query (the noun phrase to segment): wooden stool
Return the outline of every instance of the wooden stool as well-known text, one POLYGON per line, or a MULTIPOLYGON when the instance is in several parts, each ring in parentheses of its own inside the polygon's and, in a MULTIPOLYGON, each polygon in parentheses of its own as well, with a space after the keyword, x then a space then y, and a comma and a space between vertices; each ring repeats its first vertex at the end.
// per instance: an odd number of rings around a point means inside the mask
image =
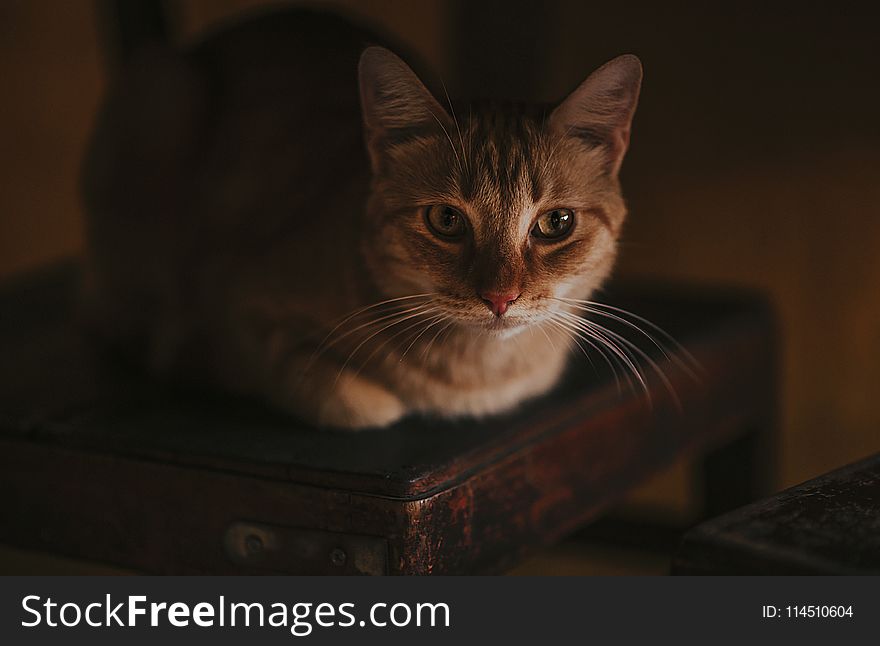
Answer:
MULTIPOLYGON (((683 343, 704 368, 699 382, 642 337, 640 343, 667 375, 681 403, 681 410, 657 376, 645 370, 652 406, 637 389, 617 388, 612 374, 599 357, 573 359, 571 372, 555 391, 511 414, 490 420, 450 423, 412 417, 385 431, 346 433, 311 429, 256 404, 228 397, 178 392, 95 355, 73 323, 77 270, 68 264, 8 285, 0 296, 0 434, 0 541, 31 549, 45 550, 155 573, 301 573, 434 574, 499 572, 517 563, 534 548, 554 542, 589 521, 686 452, 704 455, 707 512, 714 513, 748 502, 766 490, 774 415, 774 331, 771 313, 761 298, 738 292, 612 289, 604 299, 656 322, 683 343)), ((636 343, 640 336, 626 328, 618 328, 636 343)))
POLYGON ((798 574, 835 575, 856 574, 880 574, 880 453, 863 461, 840 469, 765 499, 699 525, 685 535, 674 562, 674 574, 760 574, 775 575, 798 574))

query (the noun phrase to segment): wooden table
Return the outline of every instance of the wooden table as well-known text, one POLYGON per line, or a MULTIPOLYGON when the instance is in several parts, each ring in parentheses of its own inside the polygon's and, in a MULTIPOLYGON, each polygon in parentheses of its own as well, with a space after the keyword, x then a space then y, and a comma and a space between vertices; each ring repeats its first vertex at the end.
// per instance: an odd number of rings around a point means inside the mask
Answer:
POLYGON ((674 574, 840 574, 880 574, 880 454, 878 454, 701 524, 685 535, 674 562, 674 574))
POLYGON ((537 547, 557 540, 595 517, 686 451, 704 456, 707 513, 714 513, 752 500, 766 487, 774 416, 775 349, 773 319, 765 302, 749 293, 712 290, 612 289, 605 299, 656 321, 685 345, 704 367, 699 383, 653 349, 681 401, 681 411, 657 378, 647 376, 654 406, 624 386, 620 394, 601 360, 575 362, 561 387, 517 412, 488 421, 447 423, 413 417, 384 432, 341 433, 311 429, 250 402, 219 395, 177 392, 94 353, 72 322, 77 268, 68 264, 7 284, 0 296, 0 541, 155 573, 464 573, 504 571, 537 547))

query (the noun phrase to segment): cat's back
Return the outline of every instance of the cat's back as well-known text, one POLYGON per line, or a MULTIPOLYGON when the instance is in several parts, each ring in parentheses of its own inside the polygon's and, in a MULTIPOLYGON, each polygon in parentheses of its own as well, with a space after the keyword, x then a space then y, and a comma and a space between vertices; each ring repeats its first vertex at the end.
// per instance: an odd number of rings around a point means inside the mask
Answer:
POLYGON ((379 39, 374 34, 335 15, 306 10, 289 10, 260 16, 211 34, 192 50, 187 60, 198 69, 205 84, 210 130, 202 140, 196 182, 201 189, 194 210, 213 217, 213 224, 222 227, 225 216, 236 229, 243 214, 262 224, 266 235, 274 236, 278 228, 307 215, 314 221, 314 214, 331 206, 334 196, 360 201, 369 169, 363 144, 357 67, 362 50, 379 39))
POLYGON ((226 137, 235 136, 234 132, 221 130, 227 124, 222 119, 226 114, 243 112, 249 115, 275 115, 276 136, 284 136, 285 131, 292 131, 301 137, 311 133, 324 134, 322 127, 331 125, 348 129, 360 123, 357 69, 359 57, 364 48, 377 40, 373 34, 336 15, 306 10, 287 10, 279 12, 267 13, 218 29, 207 35, 184 55, 185 64, 196 70, 204 86, 205 98, 218 135, 226 137))
MULTIPOLYGON (((204 289, 191 283, 201 268, 221 260, 230 267, 248 266, 248 255, 262 254, 276 240, 292 239, 300 222, 325 227, 319 211, 353 212, 340 207, 362 201, 369 172, 362 139, 357 72, 360 52, 379 39, 368 31, 334 15, 309 10, 288 9, 255 15, 215 29, 187 48, 152 47, 139 52, 110 85, 96 122, 83 168, 83 189, 87 218, 90 279, 86 294, 98 316, 119 330, 154 326, 145 313, 161 317, 204 289)), ((321 253, 314 242, 300 254, 287 254, 308 267, 308 252, 321 253)), ((317 234, 312 230, 314 240, 331 239, 317 234)))
POLYGON ((352 170, 363 168, 357 73, 358 54, 378 37, 338 16, 308 10, 286 10, 256 15, 215 29, 188 48, 150 47, 138 53, 111 84, 98 118, 84 166, 84 192, 90 219, 136 217, 172 220, 212 208, 218 225, 225 220, 219 209, 225 202, 225 211, 283 209, 290 186, 313 190, 327 184, 327 177, 345 175, 347 159, 352 170))
POLYGON ((242 96, 249 91, 278 95, 294 91, 314 103, 358 103, 357 66, 362 49, 380 40, 377 35, 345 18, 329 13, 303 9, 287 9, 261 13, 223 25, 208 32, 188 49, 188 54, 210 77, 216 91, 242 96))

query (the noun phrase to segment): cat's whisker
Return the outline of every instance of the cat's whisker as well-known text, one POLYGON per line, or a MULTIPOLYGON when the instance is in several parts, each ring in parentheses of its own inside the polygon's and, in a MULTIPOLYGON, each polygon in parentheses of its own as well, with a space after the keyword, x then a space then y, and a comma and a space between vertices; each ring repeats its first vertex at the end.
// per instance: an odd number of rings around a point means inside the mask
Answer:
POLYGON ((681 409, 681 403, 676 390, 668 377, 663 370, 644 350, 627 338, 593 321, 571 314, 565 314, 568 316, 573 317, 588 326, 599 331, 603 334, 608 335, 619 344, 624 351, 627 347, 632 351, 627 353, 632 357, 633 361, 637 361, 637 359, 632 353, 636 353, 640 358, 648 364, 657 375, 675 402, 677 408, 681 409))
MULTIPOLYGON (((568 322, 555 316, 547 321, 553 325, 561 331, 569 338, 574 341, 584 354, 588 356, 586 350, 581 346, 580 341, 584 341, 589 346, 599 354, 608 366, 613 375, 618 396, 622 394, 622 390, 618 368, 612 360, 618 361, 614 355, 607 355, 604 347, 604 343, 599 339, 595 339, 570 325, 568 322), (599 341, 599 345, 593 341, 599 341)), ((631 390, 634 391, 634 386, 625 369, 623 373, 631 390)))
POLYGON ((432 347, 442 333, 454 324, 455 321, 449 316, 447 316, 448 322, 436 331, 427 345, 422 351, 423 365, 426 363, 432 347))
POLYGON ((558 351, 557 350, 555 344, 552 339, 547 332, 543 327, 543 323, 538 323, 537 325, 533 326, 540 330, 543 334, 549 343, 554 352, 558 351))
POLYGON ((428 322, 429 324, 417 334, 404 351, 398 360, 399 363, 402 362, 408 352, 423 334, 436 325, 440 324, 447 318, 446 314, 441 313, 440 315, 431 320, 434 322, 428 322))
POLYGON ((696 381, 702 381, 696 372, 704 372, 702 365, 687 349, 665 330, 653 322, 625 309, 596 301, 582 299, 562 298, 555 298, 557 300, 588 311, 611 318, 611 313, 602 311, 602 307, 621 316, 615 319, 634 328, 650 339, 662 350, 665 350, 658 341, 646 331, 623 317, 629 317, 648 327, 662 337, 671 347, 672 358, 696 381), (684 365, 682 357, 688 361, 689 366, 684 365))
POLYGON ((702 378, 697 372, 703 372, 702 365, 693 357, 689 351, 659 327, 644 319, 638 318, 646 324, 651 326, 666 337, 673 348, 667 348, 654 337, 642 328, 620 316, 615 315, 597 308, 592 307, 578 306, 589 312, 599 316, 620 322, 639 332, 651 341, 669 359, 692 379, 697 382, 701 382, 702 378))
POLYGON ((610 350, 618 356, 637 379, 650 402, 650 394, 645 377, 637 364, 637 360, 629 351, 625 345, 619 345, 617 340, 609 334, 607 329, 597 325, 593 325, 585 319, 562 311, 561 315, 569 320, 574 325, 583 331, 591 334, 595 337, 602 339, 610 350))
MULTIPOLYGON (((397 353, 401 348, 404 344, 411 340, 414 336, 418 336, 419 332, 410 335, 403 339, 401 342, 397 343, 390 353, 392 355, 397 353)), ((433 319, 428 320, 430 321, 420 321, 416 324, 430 323, 433 319)), ((446 316, 442 314, 434 318, 442 318, 446 316)), ((407 327, 411 330, 415 325, 407 327)), ((392 338, 395 338, 399 335, 394 335, 396 336, 392 338)))
POLYGON ((435 307, 425 311, 417 312, 403 316, 395 320, 372 333, 358 344, 349 354, 340 368, 334 381, 334 388, 350 362, 357 353, 365 344, 378 335, 394 326, 398 325, 414 318, 428 315, 439 309, 435 307))
POLYGON ((393 311, 389 313, 384 313, 380 316, 369 320, 361 324, 350 330, 348 330, 329 341, 324 343, 313 351, 305 365, 302 372, 303 376, 309 372, 323 354, 346 339, 359 332, 373 328, 391 319, 404 316, 409 313, 421 310, 428 306, 428 302, 417 307, 404 309, 403 311, 393 311))
POLYGON ((411 294, 408 296, 399 296, 396 298, 391 298, 361 307, 346 315, 338 322, 334 328, 327 333, 325 340, 330 338, 334 332, 351 320, 373 309, 393 303, 421 298, 427 299, 438 294, 435 292, 426 292, 423 294, 411 294))
POLYGON ((680 352, 675 349, 669 349, 657 341, 657 339, 635 324, 619 316, 602 311, 598 309, 584 306, 575 306, 588 313, 622 323, 628 327, 637 331, 650 340, 653 345, 658 348, 662 355, 669 360, 696 382, 701 382, 702 380, 698 374, 680 357, 680 352))
POLYGON ((451 147, 457 161, 457 164, 461 173, 465 173, 461 158, 449 133, 447 129, 442 122, 433 111, 428 110, 443 131, 451 147))
MULTIPOLYGON (((418 315, 418 313, 407 315, 410 311, 420 309, 421 307, 408 309, 403 311, 393 312, 359 325, 356 329, 349 331, 313 353, 301 371, 298 386, 301 384, 315 364, 320 355, 349 336, 361 330, 368 330, 381 324, 389 319, 399 318, 399 321, 392 320, 391 325, 386 325, 385 329, 390 326, 404 321, 418 315)), ((338 382, 338 375, 334 383, 338 382)))
MULTIPOLYGON (((561 330, 569 342, 567 347, 571 348, 571 343, 574 343, 584 355, 595 371, 595 365, 592 358, 589 354, 583 347, 577 338, 574 337, 569 331, 562 328, 558 325, 553 326, 561 330)), ((540 330, 545 337, 554 352, 558 352, 556 346, 551 337, 543 327, 544 323, 553 324, 555 323, 551 320, 544 320, 530 327, 530 331, 536 328, 540 330)))
POLYGON ((654 371, 663 383, 665 388, 670 394, 675 403, 677 408, 681 410, 682 406, 677 392, 666 374, 660 365, 641 348, 635 343, 623 336, 601 325, 594 321, 589 321, 588 324, 596 327, 602 330, 623 345, 630 348, 644 360, 654 371))
POLYGON ((457 130, 461 147, 461 154, 469 173, 469 168, 468 157, 466 153, 462 131, 458 120, 446 86, 441 77, 440 81, 443 88, 446 99, 457 130))
POLYGON ((429 293, 416 294, 387 299, 359 308, 345 316, 332 328, 322 340, 315 352, 319 352, 323 346, 336 332, 341 327, 352 320, 374 309, 391 304, 395 306, 398 304, 405 307, 409 305, 401 302, 420 298, 427 299, 436 295, 436 292, 427 292, 429 293))
POLYGON ((363 329, 368 328, 396 316, 418 311, 423 310, 431 305, 430 301, 413 307, 407 307, 405 310, 388 313, 361 324, 347 331, 341 335, 324 344, 320 351, 315 351, 318 355, 344 340, 346 338, 358 332, 363 329))
POLYGON ((593 332, 581 330, 567 321, 558 319, 558 323, 569 331, 574 337, 586 343, 599 353, 611 370, 614 376, 618 394, 619 396, 622 392, 620 377, 622 376, 631 392, 636 393, 636 387, 631 377, 628 366, 618 357, 617 353, 613 352, 606 340, 594 334, 593 332))
POLYGON ((658 342, 657 339, 648 333, 642 328, 627 319, 599 309, 593 306, 578 303, 574 303, 566 299, 554 298, 554 300, 561 302, 575 309, 600 316, 602 316, 621 323, 645 336, 652 344, 656 346, 667 359, 676 360, 674 351, 672 356, 667 352, 667 348, 658 342))
POLYGON ((631 354, 625 346, 621 347, 614 339, 606 334, 604 329, 590 326, 584 324, 584 319, 565 313, 560 313, 571 325, 600 342, 619 360, 621 365, 625 370, 625 374, 630 373, 638 380, 639 384, 650 401, 650 396, 644 376, 638 366, 637 361, 631 354))
MULTIPOLYGON (((581 351, 587 359, 594 371, 596 370, 596 367, 592 357, 583 347, 580 342, 579 339, 568 333, 568 336, 575 344, 581 351)), ((617 376, 615 372, 615 378, 617 381, 617 376)), ((619 380, 618 382, 618 391, 619 389, 619 380)), ((548 339, 550 338, 548 335, 548 339)), ((552 339, 551 344, 552 346, 552 339)))
POLYGON ((441 344, 449 337, 451 333, 455 328, 455 321, 453 320, 450 325, 448 325, 444 333, 443 331, 440 337, 437 342, 441 344))
MULTIPOLYGON (((398 337, 410 330, 426 322, 422 320, 417 320, 413 323, 412 323, 401 330, 399 330, 383 341, 362 361, 358 368, 353 374, 353 376, 357 376, 363 369, 381 349, 398 337)), ((406 337, 403 342, 405 342, 410 337, 406 337)), ((399 349, 399 343, 395 348, 395 352, 398 347, 399 349)), ((437 317, 435 316, 428 320, 432 320, 437 317)), ((421 317, 415 317, 418 319, 421 317)))

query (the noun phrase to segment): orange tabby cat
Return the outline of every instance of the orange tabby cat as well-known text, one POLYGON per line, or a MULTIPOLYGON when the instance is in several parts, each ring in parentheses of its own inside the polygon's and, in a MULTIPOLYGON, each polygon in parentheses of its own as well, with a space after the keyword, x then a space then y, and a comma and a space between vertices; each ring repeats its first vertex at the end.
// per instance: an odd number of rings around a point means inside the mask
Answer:
POLYGON ((209 37, 189 51, 145 51, 113 88, 100 115, 84 173, 90 244, 88 304, 91 319, 107 339, 141 358, 153 371, 260 397, 314 424, 350 428, 385 426, 412 412, 444 416, 483 415, 504 411, 548 390, 560 378, 568 353, 570 298, 586 299, 609 274, 625 212, 618 177, 639 92, 642 68, 635 56, 622 56, 599 68, 553 111, 506 104, 471 104, 456 114, 432 96, 406 64, 385 48, 365 46, 376 39, 337 18, 299 10, 245 22, 209 37))

